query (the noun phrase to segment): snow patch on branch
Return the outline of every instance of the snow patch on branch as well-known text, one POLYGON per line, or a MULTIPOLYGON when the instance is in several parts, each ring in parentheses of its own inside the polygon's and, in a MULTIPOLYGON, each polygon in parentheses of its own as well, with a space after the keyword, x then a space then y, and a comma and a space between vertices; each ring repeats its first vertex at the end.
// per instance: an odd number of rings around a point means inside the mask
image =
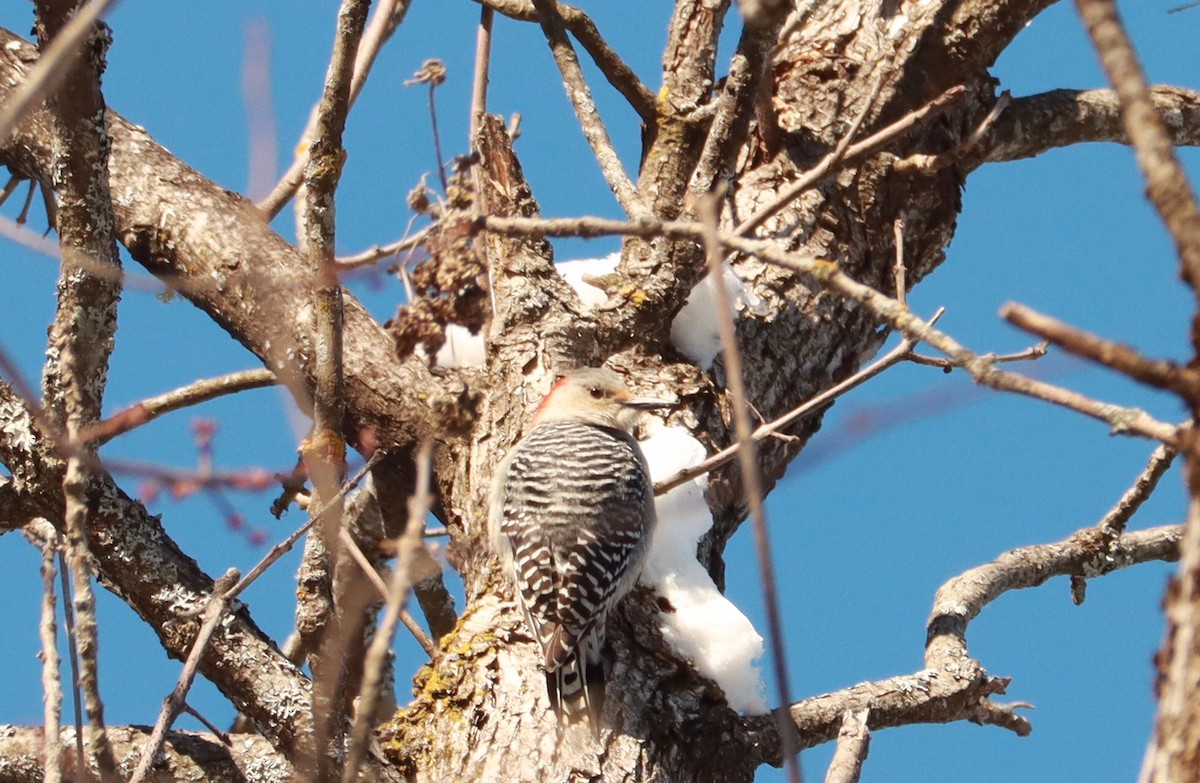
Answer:
MULTIPOLYGON (((670 335, 671 344, 685 356, 706 370, 710 368, 721 347, 716 318, 716 291, 711 276, 706 276, 691 291, 687 301, 672 323, 670 335)), ((584 277, 602 277, 613 273, 620 260, 620 251, 601 258, 572 260, 555 265, 560 274, 574 289, 586 307, 594 307, 604 302, 607 296, 602 289, 587 282, 584 277)), ((734 316, 748 308, 756 312, 762 305, 760 300, 737 276, 727 262, 723 267, 723 278, 730 297, 734 316)))
POLYGON ((606 300, 607 296, 604 290, 587 282, 584 277, 601 277, 614 273, 620 258, 620 250, 601 258, 580 259, 562 262, 555 265, 557 271, 576 292, 585 306, 590 308, 598 306, 606 300))
MULTIPOLYGON (((692 660, 698 672, 720 685, 731 708, 746 714, 767 713, 763 682, 756 662, 763 655, 763 640, 747 617, 719 591, 707 572, 696 559, 697 542, 712 526, 712 516, 703 495, 708 481, 702 476, 655 499, 658 524, 640 579, 665 599, 675 611, 661 613, 661 630, 666 641, 678 652, 692 660)), ((648 439, 640 444, 656 482, 700 462, 707 456, 705 448, 683 427, 662 426, 648 439)))

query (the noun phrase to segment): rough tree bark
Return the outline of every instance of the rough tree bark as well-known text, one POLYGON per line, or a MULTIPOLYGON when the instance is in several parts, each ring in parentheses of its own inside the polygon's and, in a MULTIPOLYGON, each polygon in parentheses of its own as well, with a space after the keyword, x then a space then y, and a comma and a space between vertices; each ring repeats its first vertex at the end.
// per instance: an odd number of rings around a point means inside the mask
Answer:
MULTIPOLYGON (((784 744, 774 719, 740 717, 658 634, 660 603, 648 589, 637 590, 611 624, 613 725, 599 743, 558 747, 532 643, 487 551, 484 529, 490 468, 519 436, 532 408, 561 367, 607 362, 629 374, 638 390, 681 399, 673 418, 714 451, 732 442, 731 404, 721 363, 708 373, 678 353, 668 340, 671 321, 704 271, 705 253, 698 239, 644 235, 628 240, 603 306, 587 310, 554 269, 551 246, 536 234, 490 230, 482 216, 536 218, 539 209, 501 122, 489 117, 478 131, 479 190, 457 179, 426 243, 432 255, 419 273, 426 282, 408 315, 386 332, 348 293, 344 302, 345 440, 364 450, 377 444, 389 451, 372 476, 392 534, 402 522, 418 443, 433 439, 440 513, 452 535, 449 558, 466 583, 467 607, 416 679, 413 701, 380 727, 375 773, 422 781, 480 780, 745 781, 761 764, 781 764, 784 744), (426 336, 430 316, 438 328, 451 321, 486 330, 487 367, 434 373, 411 348, 426 336)), ((975 167, 1081 141, 1124 139, 1116 102, 1105 90, 1018 98, 991 124, 984 123, 999 99, 989 66, 1049 0, 938 0, 923 2, 754 3, 727 75, 716 54, 729 0, 678 0, 671 20, 658 99, 619 68, 604 71, 648 116, 641 164, 629 190, 610 172, 632 218, 693 221, 695 197, 725 187, 720 229, 768 241, 775 249, 822 262, 857 282, 891 294, 900 220, 910 287, 937 269, 955 229, 962 188, 975 167), (785 194, 856 128, 860 139, 935 101, 939 105, 793 198, 785 194)), ((310 265, 297 249, 272 232, 252 203, 209 182, 110 110, 110 184, 117 234, 135 259, 191 301, 308 400, 315 383, 310 265)), ((750 400, 770 420, 860 369, 888 334, 878 312, 761 256, 736 254, 733 269, 764 305, 741 313, 737 324, 750 400)), ((924 671, 781 709, 805 747, 836 737, 843 710, 868 708, 867 727, 967 719, 1023 730, 1025 724, 989 700, 1005 686, 966 656, 963 618, 948 610, 930 620, 930 651, 924 671)), ((202 605, 213 583, 108 476, 99 475, 90 546, 100 579, 152 625, 173 657, 186 655, 195 623, 169 623, 202 605)), ((282 757, 293 760, 312 728, 311 685, 240 610, 219 631, 201 668, 282 757)), ((45 433, 5 386, 0 414, 33 440, 0 439, 0 457, 14 477, 0 486, 4 526, 40 518, 61 521, 63 462, 45 433)), ((1066 541, 1054 567, 1068 574, 1118 552, 1107 568, 1175 555, 1179 534, 1176 529, 1141 538, 1066 541)), ((720 585, 723 547, 746 516, 738 470, 728 465, 712 474, 708 497, 715 525, 696 553, 720 585)), ((22 177, 53 183, 50 115, 36 107, 0 145, 0 161, 22 177)), ((602 57, 580 12, 540 1, 486 0, 499 13, 543 24, 552 43, 564 25, 602 57)), ((758 449, 760 471, 770 488, 821 423, 813 415, 758 449)), ((7 105, 37 59, 33 46, 0 30, 0 108, 7 105)), ((1197 143, 1197 94, 1160 88, 1154 93, 1176 143, 1197 143)), ((21 734, 20 745, 0 745, 15 763, 0 766, 0 781, 36 779, 37 768, 22 764, 31 738, 21 734)), ((214 780, 232 763, 224 755, 205 768, 214 780)))

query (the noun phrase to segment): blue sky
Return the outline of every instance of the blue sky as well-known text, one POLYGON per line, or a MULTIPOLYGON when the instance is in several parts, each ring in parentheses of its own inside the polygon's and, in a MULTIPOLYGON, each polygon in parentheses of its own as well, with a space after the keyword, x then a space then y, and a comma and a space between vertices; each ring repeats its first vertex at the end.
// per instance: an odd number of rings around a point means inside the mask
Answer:
MULTIPOLYGON (((1015 546, 1056 541, 1099 519, 1144 466, 1153 444, 1110 437, 1099 423, 1031 401, 975 389, 963 376, 915 366, 895 369, 836 405, 811 450, 773 493, 768 508, 785 611, 790 679, 797 697, 920 669, 926 616, 939 584, 1015 546), (863 436, 848 426, 866 416, 885 423, 863 436)), ((1032 342, 995 317, 1000 304, 1013 299, 1166 358, 1186 359, 1190 303, 1169 242, 1147 203, 1131 152, 1116 145, 1087 145, 977 171, 967 183, 960 226, 944 266, 914 292, 910 303, 921 314, 948 307, 941 327, 979 352, 1018 350, 1032 342)), ((1159 603, 1170 567, 1156 563, 1092 582, 1084 606, 1072 606, 1065 578, 999 599, 970 627, 969 647, 991 673, 1013 677, 1008 699, 1036 704, 1029 738, 967 724, 892 729, 874 735, 865 781, 1054 779, 1129 780, 1136 775, 1153 713, 1151 657, 1163 634, 1159 603)), ((321 86, 333 28, 333 3, 214 0, 208 3, 125 3, 111 17, 115 40, 104 85, 110 105, 194 167, 231 190, 248 187, 247 120, 240 86, 246 29, 269 30, 271 81, 282 169, 321 86)), ((338 201, 338 247, 349 253, 402 236, 409 218, 403 196, 434 164, 424 90, 401 85, 429 57, 444 59, 450 76, 438 96, 443 145, 450 156, 464 150, 476 6, 464 0, 419 1, 378 64, 347 129, 348 160, 338 201)), ((498 19, 490 109, 524 115, 518 152, 546 216, 620 215, 575 124, 539 30, 498 19)), ((189 304, 131 290, 124 297, 106 407, 110 411, 200 377, 256 366, 252 358, 189 304)), ((165 418, 109 445, 104 455, 188 467, 196 461, 188 426, 199 416, 218 419, 217 464, 285 469, 293 462, 296 437, 280 392, 261 390, 165 418)), ((102 681, 111 722, 151 723, 177 672, 151 634, 116 598, 101 596, 102 681)), ((36 629, 37 557, 18 535, 0 537, 0 611, 8 618, 0 652, 9 669, 0 681, 0 722, 40 723, 36 629)), ((1016 96, 1062 87, 1087 88, 1105 84, 1071 5, 1059 3, 1034 20, 993 71, 1016 96)), ((0 340, 31 380, 38 377, 54 301, 54 262, 5 242, 0 264, 10 284, 0 290, 0 340)), ((1200 88, 1199 10, 1169 16, 1158 0, 1124 8, 1152 81, 1200 88)), ((170 531, 210 573, 252 565, 262 554, 204 498, 154 504, 170 531)), ((646 3, 645 21, 631 26, 624 3, 583 4, 649 86, 656 88, 668 3, 646 3)), ((1177 402, 1066 358, 1048 358, 1039 368, 1058 383, 1174 421, 1184 414, 1177 402)), ((293 561, 275 567, 246 597, 258 622, 279 639, 290 632, 293 561)), ((729 595, 764 628, 749 530, 729 546, 729 595)), ((638 121, 597 78, 596 97, 628 166, 637 160, 638 121)), ((1139 527, 1182 521, 1185 500, 1177 467, 1132 524, 1139 527)), ((234 497, 249 526, 275 542, 303 521, 295 512, 278 522, 268 515, 269 496, 234 497)), ((390 316, 403 295, 394 280, 351 284, 380 319, 390 316)), ((199 684, 192 704, 222 724, 230 710, 210 686, 199 684)), ((607 254, 615 240, 557 244, 560 259, 607 254)), ((32 26, 28 3, 0 7, 0 24, 21 33, 32 26)), ((398 639, 398 671, 414 670, 421 651, 407 638, 398 639)), ((808 777, 823 777, 829 747, 803 755, 808 777)), ((291 236, 291 212, 286 210, 276 227, 291 236)), ((1194 175, 1200 168, 1195 152, 1182 152, 1194 175)), ((782 780, 781 772, 762 770, 760 781, 782 780)))

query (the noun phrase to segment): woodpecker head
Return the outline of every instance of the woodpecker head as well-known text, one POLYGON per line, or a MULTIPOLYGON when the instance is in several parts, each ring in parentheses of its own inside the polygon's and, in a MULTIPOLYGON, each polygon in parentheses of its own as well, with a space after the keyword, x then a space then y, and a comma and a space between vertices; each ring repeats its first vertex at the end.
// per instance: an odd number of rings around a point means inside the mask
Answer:
POLYGON ((578 422, 622 430, 632 434, 641 411, 671 407, 675 404, 665 400, 633 397, 619 376, 609 370, 601 368, 587 368, 574 371, 559 379, 537 409, 532 425, 558 421, 578 422))

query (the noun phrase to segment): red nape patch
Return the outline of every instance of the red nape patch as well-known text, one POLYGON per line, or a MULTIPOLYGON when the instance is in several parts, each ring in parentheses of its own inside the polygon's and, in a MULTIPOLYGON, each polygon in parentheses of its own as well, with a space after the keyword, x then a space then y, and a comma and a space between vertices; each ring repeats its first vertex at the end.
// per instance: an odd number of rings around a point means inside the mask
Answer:
POLYGON ((550 390, 538 406, 531 422, 531 426, 537 425, 548 403, 557 391, 568 384, 571 380, 569 376, 558 376, 550 390))

